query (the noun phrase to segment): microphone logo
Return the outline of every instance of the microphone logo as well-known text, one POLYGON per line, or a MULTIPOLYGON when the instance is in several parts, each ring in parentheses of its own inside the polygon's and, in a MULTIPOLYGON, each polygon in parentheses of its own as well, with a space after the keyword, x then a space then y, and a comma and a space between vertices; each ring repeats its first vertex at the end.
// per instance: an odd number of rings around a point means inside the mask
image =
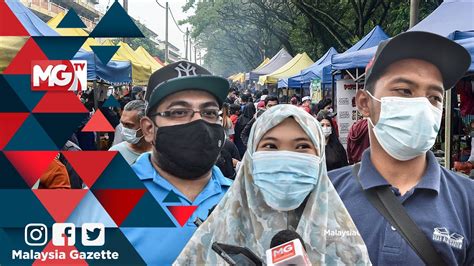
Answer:
POLYGON ((295 250, 294 243, 293 241, 279 246, 273 249, 272 250, 272 261, 274 264, 279 262, 296 255, 295 250))

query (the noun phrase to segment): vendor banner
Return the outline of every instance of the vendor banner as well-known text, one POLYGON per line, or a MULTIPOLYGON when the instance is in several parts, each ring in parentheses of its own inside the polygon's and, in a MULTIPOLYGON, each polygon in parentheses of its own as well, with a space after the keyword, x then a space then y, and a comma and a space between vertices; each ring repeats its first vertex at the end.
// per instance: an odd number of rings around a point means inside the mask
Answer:
MULTIPOLYGON (((356 84, 353 80, 349 80, 338 80, 336 83, 336 89, 337 121, 339 133, 339 138, 342 145, 347 149, 347 140, 350 129, 352 125, 357 119, 357 111, 355 99, 357 88, 356 84)), ((363 89, 363 83, 359 83, 358 89, 363 89)))

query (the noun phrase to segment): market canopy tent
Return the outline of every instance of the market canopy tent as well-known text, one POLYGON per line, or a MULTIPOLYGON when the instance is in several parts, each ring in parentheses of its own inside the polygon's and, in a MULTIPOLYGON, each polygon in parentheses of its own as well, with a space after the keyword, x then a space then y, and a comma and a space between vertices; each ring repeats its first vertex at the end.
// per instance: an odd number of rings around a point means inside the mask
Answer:
POLYGON ((283 47, 276 55, 272 57, 268 63, 258 70, 256 69, 250 72, 249 79, 252 80, 258 80, 260 76, 269 74, 273 72, 281 67, 291 60, 293 58, 283 47))
POLYGON ((125 59, 131 61, 132 65, 132 80, 135 85, 147 85, 148 80, 152 73, 151 68, 147 63, 142 61, 135 53, 135 52, 128 44, 121 41, 116 45, 120 46, 116 53, 112 59, 113 61, 117 56, 125 59))
POLYGON ((332 55, 331 61, 332 69, 338 70, 360 68, 364 68, 375 54, 376 48, 380 42, 389 38, 389 36, 378 26, 377 26, 362 39, 349 49, 343 53, 332 55))
POLYGON ((141 46, 139 46, 135 51, 135 53, 142 61, 146 63, 151 67, 152 73, 161 68, 162 68, 162 65, 161 65, 150 55, 146 49, 141 46))
POLYGON ((279 79, 287 78, 294 75, 298 73, 302 70, 308 67, 314 63, 311 59, 306 53, 301 53, 303 54, 299 54, 280 68, 273 72, 268 75, 261 76, 259 79, 259 84, 263 85, 268 83, 271 84, 276 84, 279 79))
POLYGON ((302 70, 300 73, 289 78, 286 83, 284 82, 278 83, 278 87, 285 87, 284 85, 291 88, 308 87, 312 80, 317 78, 321 79, 322 83, 331 83, 331 72, 330 68, 326 68, 326 66, 330 65, 332 55, 337 54, 337 52, 332 46, 325 54, 312 65, 307 68, 302 70))
POLYGON ((242 73, 239 73, 233 76, 231 80, 234 82, 238 82, 242 83, 245 82, 245 73, 241 72, 242 73))
POLYGON ((474 30, 474 0, 446 0, 428 16, 410 29, 407 31, 425 31, 435 33, 442 36, 448 37, 452 39, 452 33, 456 31, 470 31, 474 30))
POLYGON ((457 43, 461 45, 468 51, 471 56, 471 64, 467 72, 474 73, 474 37, 471 38, 467 38, 456 40, 457 43))
MULTIPOLYGON (((49 26, 57 32, 62 36, 88 36, 89 34, 84 30, 80 28, 58 28, 59 23, 63 20, 65 16, 65 12, 62 12, 57 15, 48 21, 47 24, 49 26)), ((82 48, 86 50, 87 51, 91 51, 93 50, 89 47, 92 45, 100 45, 99 41, 98 43, 94 38, 87 38, 87 39, 83 45, 82 48)))

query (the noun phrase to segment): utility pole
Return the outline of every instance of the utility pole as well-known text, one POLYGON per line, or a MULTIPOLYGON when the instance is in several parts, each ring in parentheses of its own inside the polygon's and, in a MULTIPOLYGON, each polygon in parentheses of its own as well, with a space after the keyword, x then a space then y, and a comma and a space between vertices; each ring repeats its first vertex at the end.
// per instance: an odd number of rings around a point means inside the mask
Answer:
POLYGON ((197 63, 197 49, 195 45, 194 48, 194 63, 197 63))
POLYGON ((409 28, 411 28, 417 24, 418 22, 419 14, 419 10, 420 0, 410 0, 410 19, 409 28))
POLYGON ((166 11, 165 31, 165 63, 168 63, 169 57, 169 51, 168 34, 168 15, 169 9, 168 2, 166 2, 166 6, 165 6, 166 11))
POLYGON ((189 43, 188 41, 189 45, 189 60, 191 63, 192 59, 192 52, 191 54, 192 50, 192 39, 189 39, 189 43))
MULTIPOLYGON (((128 14, 128 0, 123 0, 123 7, 127 14, 128 14)), ((127 42, 127 38, 124 37, 123 40, 123 42, 127 42)))
MULTIPOLYGON (((188 59, 188 50, 189 36, 189 30, 190 29, 186 28, 185 46, 186 47, 185 52, 185 57, 187 61, 188 59)), ((188 60, 190 61, 191 61, 190 59, 188 60)), ((189 57, 190 58, 190 55, 189 57)))

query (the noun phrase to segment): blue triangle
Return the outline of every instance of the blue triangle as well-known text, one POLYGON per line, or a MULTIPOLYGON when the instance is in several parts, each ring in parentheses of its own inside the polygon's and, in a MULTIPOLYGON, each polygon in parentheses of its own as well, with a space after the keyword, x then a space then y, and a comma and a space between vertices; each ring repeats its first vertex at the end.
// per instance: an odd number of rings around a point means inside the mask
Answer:
POLYGON ((49 137, 44 130, 40 125, 33 115, 30 115, 12 138, 5 148, 4 150, 18 151, 41 150, 58 150, 55 144, 49 137))
POLYGON ((57 149, 61 150, 64 146, 67 141, 89 116, 89 113, 35 113, 34 115, 36 119, 51 139, 56 145, 57 149))
POLYGON ((121 106, 119 102, 117 101, 113 95, 110 95, 108 99, 106 100, 102 106, 103 107, 114 107, 121 108, 121 106))
POLYGON ((176 227, 176 226, 166 213, 162 207, 148 191, 147 191, 128 216, 121 225, 121 227, 176 227), (148 217, 144 220, 143 217, 148 217))
POLYGON ((181 200, 180 200, 178 195, 172 190, 168 193, 168 194, 163 201, 163 203, 181 203, 181 200))
POLYGON ((77 14, 74 9, 71 8, 64 17, 61 21, 57 26, 57 28, 86 28, 86 26, 84 23, 77 14))
POLYGON ((30 189, 30 188, 26 183, 19 173, 18 173, 14 167, 2 152, 0 152, 0 169, 2 169, 0 172, 0 189, 30 189))
POLYGON ((72 60, 75 55, 79 50, 84 43, 88 37, 66 36, 33 36, 34 40, 50 60, 72 60))
POLYGON ((5 227, 22 228, 31 223, 40 223, 44 224, 48 227, 52 226, 54 220, 37 197, 36 197, 31 189, 2 189, 0 192, 0 202, 9 204, 0 204, 0 213, 4 214, 0 220, 0 227, 5 227))
POLYGON ((89 37, 145 37, 143 34, 130 17, 120 4, 116 0, 91 33, 89 37))
POLYGON ((138 177, 127 162, 120 153, 117 153, 104 171, 93 185, 91 189, 144 189, 145 187, 138 177))
POLYGON ((31 80, 30 82, 31 75, 3 75, 6 80, 14 90, 19 97, 31 112, 45 94, 45 91, 35 91, 31 90, 31 80))
POLYGON ((102 63, 106 65, 109 62, 116 52, 120 47, 121 46, 90 46, 91 48, 94 52, 96 56, 100 59, 102 63))
POLYGON ((6 80, 4 76, 5 75, 0 75, 0 95, 1 93, 0 102, 0 112, 29 112, 28 108, 23 103, 10 85, 6 80))

